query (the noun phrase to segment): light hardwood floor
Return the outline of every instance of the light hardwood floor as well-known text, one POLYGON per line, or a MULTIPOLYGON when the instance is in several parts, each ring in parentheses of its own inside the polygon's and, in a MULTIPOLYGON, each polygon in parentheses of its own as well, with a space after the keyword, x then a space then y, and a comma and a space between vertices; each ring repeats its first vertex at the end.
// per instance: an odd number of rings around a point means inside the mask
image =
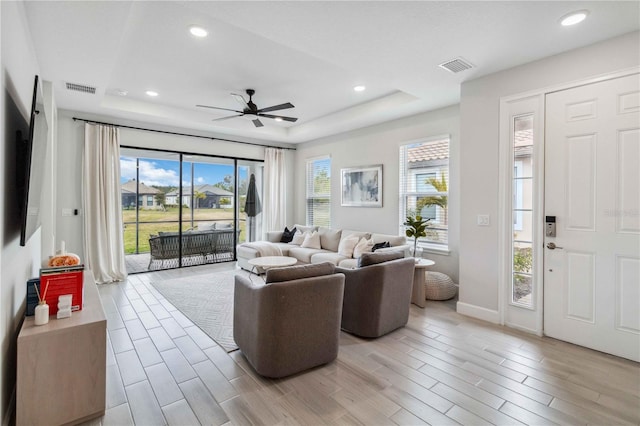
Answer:
POLYGON ((148 282, 233 269, 233 263, 133 275, 124 283, 99 286, 108 321, 107 413, 86 425, 304 424, 392 424, 473 425, 496 424, 640 424, 640 364, 548 338, 541 338, 458 315, 453 302, 428 302, 424 310, 413 305, 407 326, 379 339, 364 340, 342 332, 338 359, 332 363, 285 379, 269 380, 256 375, 238 350, 228 354, 162 297, 148 282))

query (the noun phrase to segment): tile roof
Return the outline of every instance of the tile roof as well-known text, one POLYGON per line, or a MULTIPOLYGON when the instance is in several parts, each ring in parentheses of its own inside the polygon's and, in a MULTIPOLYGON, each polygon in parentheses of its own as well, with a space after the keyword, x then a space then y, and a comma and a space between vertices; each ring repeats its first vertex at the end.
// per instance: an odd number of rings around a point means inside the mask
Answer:
MULTIPOLYGON (((221 188, 215 186, 213 185, 206 184, 202 185, 195 186, 195 191, 209 195, 228 196, 233 196, 234 194, 221 188)), ((183 195, 188 196, 191 192, 191 187, 183 187, 183 195)), ((178 188, 167 193, 167 195, 178 195, 178 188)))
POLYGON ((408 161, 409 163, 443 159, 449 159, 449 141, 443 141, 428 143, 413 147, 412 147, 407 150, 408 154, 408 161))

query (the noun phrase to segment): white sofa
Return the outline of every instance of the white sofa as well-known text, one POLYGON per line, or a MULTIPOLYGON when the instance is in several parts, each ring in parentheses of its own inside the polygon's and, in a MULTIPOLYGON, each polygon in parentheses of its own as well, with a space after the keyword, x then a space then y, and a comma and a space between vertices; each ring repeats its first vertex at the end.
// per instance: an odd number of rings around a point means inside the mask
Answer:
MULTIPOLYGON (((284 231, 273 231, 267 233, 267 240, 281 249, 282 255, 296 258, 299 264, 315 264, 325 262, 330 262, 337 266, 345 268, 356 268, 358 259, 344 256, 338 253, 338 247, 341 239, 354 234, 360 238, 373 239, 374 244, 388 242, 390 247, 377 249, 375 253, 389 251, 402 251, 405 256, 409 256, 409 247, 404 236, 374 233, 351 230, 337 230, 329 228, 295 225, 289 229, 296 228, 300 232, 317 231, 320 235, 321 249, 304 248, 299 245, 280 242, 284 231)), ((248 262, 249 260, 261 256, 256 248, 251 247, 251 243, 244 243, 237 246, 237 258, 238 266, 246 270, 251 271, 253 267, 248 262)))

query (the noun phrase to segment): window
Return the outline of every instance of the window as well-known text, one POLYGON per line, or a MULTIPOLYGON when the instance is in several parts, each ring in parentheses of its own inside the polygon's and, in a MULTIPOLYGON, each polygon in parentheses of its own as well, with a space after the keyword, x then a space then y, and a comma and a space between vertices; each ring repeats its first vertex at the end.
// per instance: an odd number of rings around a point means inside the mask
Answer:
POLYGON ((400 147, 400 232, 403 236, 406 228, 402 225, 408 215, 418 215, 430 219, 427 231, 427 236, 418 240, 425 245, 430 245, 434 248, 446 249, 448 244, 448 197, 449 175, 449 135, 406 144, 400 147))
POLYGON ((533 147, 534 138, 533 133, 533 114, 528 114, 515 117, 513 123, 513 195, 512 212, 513 218, 512 237, 512 303, 531 307, 533 304, 532 300, 533 278, 533 147))
POLYGON ((147 198, 147 206, 151 207, 152 205, 153 207, 153 198, 155 198, 151 195, 148 195, 147 198))
POLYGON ((307 216, 306 221, 308 225, 322 226, 329 227, 331 223, 330 217, 331 203, 331 161, 329 157, 317 157, 319 158, 308 159, 306 164, 307 172, 306 184, 307 216))

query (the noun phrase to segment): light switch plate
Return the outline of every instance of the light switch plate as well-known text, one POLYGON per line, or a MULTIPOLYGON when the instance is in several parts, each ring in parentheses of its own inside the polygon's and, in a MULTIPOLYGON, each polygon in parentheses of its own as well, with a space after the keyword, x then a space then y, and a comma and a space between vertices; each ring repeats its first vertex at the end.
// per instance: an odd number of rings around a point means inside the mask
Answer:
POLYGON ((477 215, 477 225, 480 226, 490 226, 490 216, 488 215, 483 214, 481 215, 477 215))
POLYGON ((73 209, 67 208, 63 208, 62 211, 62 216, 72 216, 73 214, 73 209))

